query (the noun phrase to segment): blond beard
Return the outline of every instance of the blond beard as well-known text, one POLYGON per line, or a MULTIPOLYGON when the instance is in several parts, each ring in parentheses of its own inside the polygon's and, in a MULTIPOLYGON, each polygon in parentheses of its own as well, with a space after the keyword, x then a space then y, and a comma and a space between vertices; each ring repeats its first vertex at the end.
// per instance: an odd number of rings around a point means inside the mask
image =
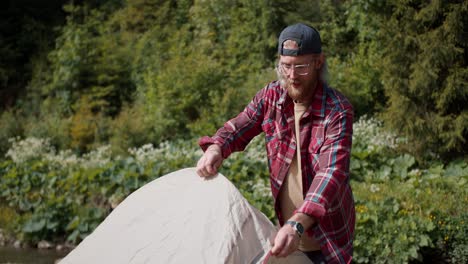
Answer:
MULTIPOLYGON (((304 100, 303 95, 303 91, 295 88, 293 88, 291 83, 288 83, 286 89, 289 96, 294 100, 298 101, 302 101, 304 100)), ((301 88, 302 90, 302 87, 301 88)))
MULTIPOLYGON (((289 80, 282 74, 278 72, 278 78, 280 82, 281 87, 283 87, 291 98, 292 99, 296 101, 303 102, 311 99, 312 98, 308 98, 312 95, 303 90, 309 88, 309 87, 300 86, 300 89, 297 89, 292 86, 292 82, 289 80)), ((314 89, 311 86, 310 89, 314 89)))

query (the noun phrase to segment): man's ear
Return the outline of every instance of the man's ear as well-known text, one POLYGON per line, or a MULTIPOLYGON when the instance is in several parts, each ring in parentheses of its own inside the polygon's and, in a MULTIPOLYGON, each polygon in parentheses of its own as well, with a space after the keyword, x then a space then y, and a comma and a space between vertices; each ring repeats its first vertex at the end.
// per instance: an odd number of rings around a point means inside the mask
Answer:
POLYGON ((314 65, 316 70, 317 70, 321 69, 325 61, 325 55, 322 53, 321 52, 318 56, 318 57, 315 61, 315 65, 314 65))

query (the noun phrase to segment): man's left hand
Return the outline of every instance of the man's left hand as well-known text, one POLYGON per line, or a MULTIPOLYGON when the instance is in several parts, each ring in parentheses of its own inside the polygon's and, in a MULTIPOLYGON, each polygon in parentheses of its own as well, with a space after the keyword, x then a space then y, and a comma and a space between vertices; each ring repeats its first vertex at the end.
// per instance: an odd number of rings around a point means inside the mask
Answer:
POLYGON ((300 238, 292 226, 288 225, 284 225, 278 232, 275 238, 273 247, 271 250, 272 255, 279 257, 285 257, 297 250, 299 245, 300 238))

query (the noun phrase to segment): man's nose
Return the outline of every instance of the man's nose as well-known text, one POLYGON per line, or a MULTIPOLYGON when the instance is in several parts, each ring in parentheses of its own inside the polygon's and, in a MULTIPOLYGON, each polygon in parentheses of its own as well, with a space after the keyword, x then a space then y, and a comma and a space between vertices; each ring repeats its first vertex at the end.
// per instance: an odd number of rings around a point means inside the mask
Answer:
POLYGON ((289 78, 292 79, 293 79, 297 78, 298 74, 296 73, 296 69, 293 67, 292 67, 289 73, 289 78))

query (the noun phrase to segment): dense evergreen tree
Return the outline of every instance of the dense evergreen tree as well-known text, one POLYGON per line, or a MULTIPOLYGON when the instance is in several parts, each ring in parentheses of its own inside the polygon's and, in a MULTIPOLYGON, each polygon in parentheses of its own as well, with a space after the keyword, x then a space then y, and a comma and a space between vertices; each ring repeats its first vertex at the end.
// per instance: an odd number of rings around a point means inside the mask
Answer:
POLYGON ((380 32, 382 47, 384 54, 381 65, 382 69, 382 78, 386 94, 389 98, 388 105, 383 114, 389 125, 403 133, 408 139, 408 146, 412 151, 421 155, 435 153, 451 156, 458 156, 463 153, 467 154, 468 144, 468 68, 467 37, 468 27, 468 1, 393 1, 388 4, 391 13, 382 14, 382 28, 380 32))

